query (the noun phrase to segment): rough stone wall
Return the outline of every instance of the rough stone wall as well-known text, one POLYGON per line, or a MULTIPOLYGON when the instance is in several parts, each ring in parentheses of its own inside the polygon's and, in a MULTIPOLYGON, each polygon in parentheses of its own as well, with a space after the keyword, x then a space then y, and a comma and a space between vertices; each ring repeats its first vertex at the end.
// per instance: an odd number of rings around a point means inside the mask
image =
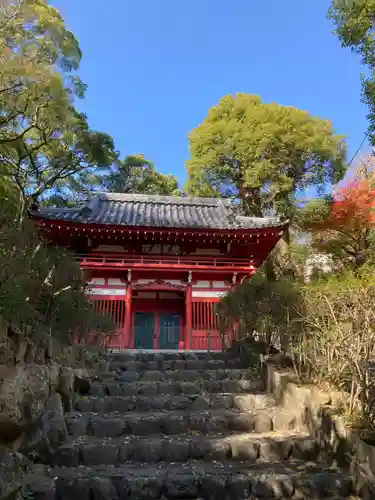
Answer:
POLYGON ((268 392, 272 393, 282 407, 294 408, 297 417, 302 425, 307 425, 311 433, 315 438, 323 451, 328 462, 348 470, 355 480, 355 485, 360 498, 371 500, 375 499, 375 447, 368 444, 362 440, 356 431, 346 426, 342 417, 336 413, 341 396, 338 392, 324 392, 314 387, 299 385, 291 371, 285 370, 279 370, 273 365, 269 363, 266 367, 266 384, 268 392))

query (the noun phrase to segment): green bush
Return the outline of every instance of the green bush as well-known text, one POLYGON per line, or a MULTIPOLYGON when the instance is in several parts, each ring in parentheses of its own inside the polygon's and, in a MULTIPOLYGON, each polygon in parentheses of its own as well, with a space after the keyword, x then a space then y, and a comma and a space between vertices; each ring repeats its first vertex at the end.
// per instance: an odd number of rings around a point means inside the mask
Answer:
POLYGON ((75 335, 82 339, 88 339, 92 342, 103 343, 105 335, 115 329, 111 318, 104 316, 98 317, 92 309, 85 292, 85 281, 79 265, 67 251, 49 246, 46 242, 41 239, 31 221, 27 219, 15 224, 11 209, 2 211, 0 206, 0 317, 3 323, 10 326, 1 328, 1 344, 8 346, 9 335, 14 340, 15 358, 19 361, 34 358, 37 351, 43 351, 50 357, 52 336, 65 345, 72 344, 75 335))
POLYGON ((338 276, 324 279, 305 286, 301 289, 301 300, 297 310, 299 317, 295 317, 293 321, 298 328, 294 328, 295 335, 290 338, 289 350, 296 361, 296 365, 301 367, 301 374, 306 375, 314 381, 328 380, 335 386, 350 394, 347 410, 349 414, 358 409, 363 420, 373 425, 373 399, 375 386, 374 373, 375 325, 375 277, 374 268, 364 267, 359 272, 347 271, 338 276))
POLYGON ((291 326, 291 321, 297 313, 293 305, 300 300, 300 284, 285 278, 277 281, 269 281, 264 275, 256 274, 251 280, 242 284, 226 295, 220 303, 217 310, 222 328, 235 330, 237 339, 245 338, 256 338, 271 344, 277 345, 285 350, 286 330, 291 326))
POLYGON ((322 278, 307 284, 298 283, 284 279, 272 282, 261 276, 256 276, 250 281, 228 294, 218 306, 218 310, 223 328, 238 321, 238 338, 256 338, 279 347, 292 358, 296 372, 302 379, 317 383, 328 381, 348 395, 346 399, 347 405, 346 410, 348 414, 359 413, 362 421, 366 426, 375 427, 375 268, 366 266, 355 272, 347 270, 339 275, 322 278))

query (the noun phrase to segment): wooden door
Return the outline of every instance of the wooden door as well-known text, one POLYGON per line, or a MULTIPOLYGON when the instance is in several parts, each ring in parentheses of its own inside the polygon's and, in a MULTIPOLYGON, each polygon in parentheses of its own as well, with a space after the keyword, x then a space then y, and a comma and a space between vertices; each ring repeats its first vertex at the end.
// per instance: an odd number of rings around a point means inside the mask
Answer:
POLYGON ((154 342, 155 320, 154 313, 148 312, 136 312, 134 322, 134 349, 154 349, 154 342))
POLYGON ((176 313, 161 313, 159 320, 159 329, 158 348, 167 350, 172 349, 178 349, 179 345, 180 332, 181 320, 181 315, 176 313))

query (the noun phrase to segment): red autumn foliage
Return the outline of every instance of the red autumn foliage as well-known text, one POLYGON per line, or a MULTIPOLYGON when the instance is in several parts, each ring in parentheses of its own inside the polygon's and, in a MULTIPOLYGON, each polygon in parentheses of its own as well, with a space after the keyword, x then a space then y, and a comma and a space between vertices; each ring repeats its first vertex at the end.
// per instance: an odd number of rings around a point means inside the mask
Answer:
POLYGON ((339 230, 344 229, 348 231, 352 230, 356 231, 362 229, 369 229, 375 226, 375 191, 373 179, 362 179, 360 180, 354 180, 334 193, 333 202, 330 208, 330 213, 326 220, 322 224, 322 229, 339 230))

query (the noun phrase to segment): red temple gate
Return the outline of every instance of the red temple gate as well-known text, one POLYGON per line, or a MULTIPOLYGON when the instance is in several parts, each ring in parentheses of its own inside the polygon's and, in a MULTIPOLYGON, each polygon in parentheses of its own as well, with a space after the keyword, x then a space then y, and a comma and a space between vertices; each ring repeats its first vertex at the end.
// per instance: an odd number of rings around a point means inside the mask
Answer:
POLYGON ((72 209, 43 207, 30 214, 43 235, 54 244, 70 248, 76 254, 88 282, 88 292, 95 310, 100 314, 107 314, 113 318, 115 329, 107 344, 116 349, 168 349, 217 350, 223 348, 215 307, 223 295, 242 282, 251 277, 281 236, 287 223, 274 218, 262 218, 244 217, 229 201, 218 199, 132 195, 113 193, 92 193, 85 206, 72 209))

